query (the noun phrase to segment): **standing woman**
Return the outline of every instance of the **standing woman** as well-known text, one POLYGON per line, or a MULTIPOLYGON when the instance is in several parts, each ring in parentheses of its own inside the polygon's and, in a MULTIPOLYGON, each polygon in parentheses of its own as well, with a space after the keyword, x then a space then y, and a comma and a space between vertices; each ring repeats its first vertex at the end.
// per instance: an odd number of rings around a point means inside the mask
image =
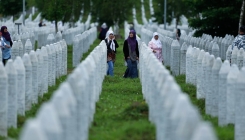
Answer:
POLYGON ((152 50, 152 51, 160 62, 162 62, 163 61, 162 56, 162 44, 160 40, 159 41, 159 36, 157 32, 154 32, 153 34, 153 38, 151 40, 148 45, 152 50))
POLYGON ((108 32, 108 36, 106 37, 105 41, 107 48, 107 60, 108 66, 107 75, 113 76, 114 74, 114 64, 116 56, 116 48, 120 47, 119 46, 116 40, 115 41, 115 37, 113 31, 109 30, 108 32))
POLYGON ((11 51, 12 43, 13 43, 9 33, 7 30, 7 27, 6 26, 2 26, 1 28, 2 36, 3 39, 6 44, 7 44, 6 47, 5 46, 2 50, 2 56, 3 60, 2 60, 4 65, 6 64, 7 60, 11 58, 11 51))
POLYGON ((176 32, 176 39, 179 41, 181 34, 181 33, 180 29, 177 29, 176 32))
POLYGON ((125 59, 127 62, 127 68, 124 75, 124 78, 129 78, 127 77, 133 78, 137 78, 138 76, 137 61, 139 58, 139 54, 138 43, 136 39, 136 32, 134 30, 130 30, 128 38, 124 41, 124 43, 123 50, 125 59))

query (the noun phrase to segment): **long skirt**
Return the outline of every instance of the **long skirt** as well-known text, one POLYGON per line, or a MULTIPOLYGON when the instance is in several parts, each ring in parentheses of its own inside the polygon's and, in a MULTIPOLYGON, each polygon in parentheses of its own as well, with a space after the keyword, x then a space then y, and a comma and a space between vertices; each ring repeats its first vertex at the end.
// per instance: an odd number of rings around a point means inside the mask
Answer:
POLYGON ((127 68, 124 75, 124 78, 137 78, 138 76, 137 61, 133 61, 129 58, 128 60, 127 58, 127 68))

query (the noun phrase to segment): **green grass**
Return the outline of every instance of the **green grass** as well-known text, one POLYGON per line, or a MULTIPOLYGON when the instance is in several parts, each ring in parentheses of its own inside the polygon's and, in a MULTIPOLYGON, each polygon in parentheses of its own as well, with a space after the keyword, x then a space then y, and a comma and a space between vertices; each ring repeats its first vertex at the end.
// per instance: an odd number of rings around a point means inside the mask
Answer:
MULTIPOLYGON (((52 96, 55 90, 57 90, 60 84, 66 80, 67 76, 67 75, 61 77, 57 79, 56 78, 56 82, 55 86, 52 86, 48 88, 48 92, 44 94, 42 98, 40 97, 38 98, 38 102, 37 104, 33 104, 31 110, 25 112, 25 116, 18 116, 17 121, 17 128, 9 128, 8 131, 8 137, 16 139, 18 138, 20 134, 24 124, 25 123, 27 119, 35 117, 37 112, 43 103, 48 101, 52 96)), ((67 70, 68 74, 74 69, 72 66, 72 46, 68 46, 67 64, 67 70)), ((0 135, 0 140, 5 140, 8 138, 1 137, 0 135)))
MULTIPOLYGON (((126 69, 124 65, 123 50, 122 52, 123 44, 124 40, 118 38, 119 47, 117 50, 116 60, 114 68, 114 77, 106 76, 103 85, 102 92, 100 96, 100 100, 96 103, 96 112, 94 116, 94 121, 91 126, 89 136, 89 140, 155 140, 155 128, 148 120, 148 107, 143 98, 142 89, 139 78, 133 79, 126 79, 122 77, 126 69)), ((120 29, 120 33, 123 34, 123 29, 120 29)))
POLYGON ((194 85, 188 84, 185 83, 185 75, 180 75, 175 77, 176 81, 179 85, 181 87, 182 91, 188 94, 193 104, 198 108, 201 115, 204 120, 211 122, 217 135, 219 139, 220 140, 234 140, 234 125, 229 125, 222 127, 218 126, 218 118, 216 117, 211 117, 210 115, 206 115, 205 112, 205 100, 203 99, 199 99, 199 101, 196 97, 196 88, 194 85))

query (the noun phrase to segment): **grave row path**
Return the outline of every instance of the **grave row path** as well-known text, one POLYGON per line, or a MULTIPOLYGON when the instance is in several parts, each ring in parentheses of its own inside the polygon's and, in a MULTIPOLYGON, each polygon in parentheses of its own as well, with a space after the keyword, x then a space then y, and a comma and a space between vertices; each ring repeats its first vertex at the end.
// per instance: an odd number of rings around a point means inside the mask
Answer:
MULTIPOLYGON (((117 39, 119 46, 118 50, 117 48, 116 61, 114 67, 114 77, 106 76, 103 82, 103 86, 101 95, 99 100, 96 105, 96 110, 93 123, 91 125, 89 133, 89 140, 127 140, 131 139, 136 140, 155 140, 155 128, 148 120, 148 107, 143 98, 141 83, 139 78, 133 79, 126 79, 122 77, 127 67, 124 65, 123 46, 124 38, 122 37, 121 39, 117 39)), ((120 34, 123 35, 125 29, 120 29, 120 34)))

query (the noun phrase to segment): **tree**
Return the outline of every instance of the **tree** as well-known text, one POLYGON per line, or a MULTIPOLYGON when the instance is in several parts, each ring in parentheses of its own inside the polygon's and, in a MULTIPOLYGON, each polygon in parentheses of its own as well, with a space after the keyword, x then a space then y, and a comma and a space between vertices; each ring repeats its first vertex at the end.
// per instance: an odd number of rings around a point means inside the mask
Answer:
POLYGON ((121 0, 93 0, 92 13, 93 21, 98 21, 101 25, 104 21, 105 22, 110 26, 110 25, 114 25, 118 23, 120 25, 132 15, 133 2, 134 2, 133 0, 129 0, 125 1, 121 0))
MULTIPOLYGON (((186 0, 167 0, 167 23, 170 23, 174 17, 176 20, 176 27, 181 24, 180 22, 180 18, 183 14, 184 15, 188 17, 191 14, 189 9, 188 2, 187 4, 186 0)), ((157 8, 156 6, 155 13, 156 21, 160 23, 163 23, 164 16, 164 0, 157 0, 158 6, 157 8)))
POLYGON ((82 8, 82 4, 83 0, 36 0, 36 5, 39 11, 42 12, 42 17, 50 21, 55 21, 55 25, 56 33, 58 30, 58 24, 57 26, 58 21, 69 22, 69 21, 76 22, 81 14, 80 12, 82 8))
MULTIPOLYGON (((244 9, 245 1, 245 0, 243 0, 240 14, 239 26, 240 28, 242 24, 243 25, 244 9)), ((238 30, 239 32, 239 29, 238 30)))
MULTIPOLYGON (((22 9, 23 1, 21 0, 0 0, 0 13, 4 16, 13 16, 13 20, 14 22, 14 17, 19 13, 23 10, 22 9)), ((27 6, 27 3, 26 4, 27 6)))
POLYGON ((196 30, 195 34, 193 35, 197 36, 201 36, 204 33, 209 34, 213 36, 219 36, 224 37, 226 34, 237 35, 238 23, 239 18, 239 14, 241 6, 242 5, 241 0, 232 0, 234 1, 226 0, 201 0, 197 1, 193 1, 189 3, 192 7, 196 7, 192 9, 196 15, 197 16, 190 17, 189 20, 189 26, 196 30))

